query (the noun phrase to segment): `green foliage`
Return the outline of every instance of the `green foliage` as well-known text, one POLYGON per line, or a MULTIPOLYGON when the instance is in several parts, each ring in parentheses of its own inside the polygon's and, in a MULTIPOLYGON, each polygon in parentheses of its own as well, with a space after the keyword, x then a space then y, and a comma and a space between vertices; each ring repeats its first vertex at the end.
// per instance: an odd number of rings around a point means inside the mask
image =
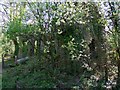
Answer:
POLYGON ((0 45, 1 43, 0 47, 1 45, 1 50, 0 51, 1 55, 4 54, 12 54, 14 49, 13 46, 13 45, 12 41, 7 38, 3 33, 1 36, 0 45), (11 46, 11 47, 10 48, 10 46, 11 46))
MULTIPOLYGON (((57 2, 53 2, 55 3, 49 2, 43 3, 39 2, 35 3, 35 2, 28 3, 16 4, 15 9, 16 7, 16 14, 11 8, 10 21, 6 23, 8 26, 3 34, 2 45, 3 49, 2 49, 4 53, 9 53, 14 51, 14 53, 19 53, 23 55, 22 57, 27 56, 30 52, 29 58, 31 59, 27 61, 26 64, 21 64, 12 68, 5 69, 3 73, 3 87, 6 88, 15 87, 17 80, 21 86, 31 88, 45 88, 64 87, 73 88, 91 89, 89 90, 96 89, 102 89, 106 86, 107 89, 107 81, 103 78, 108 77, 109 82, 111 82, 115 80, 109 80, 109 79, 115 77, 115 74, 109 75, 107 76, 106 72, 114 73, 110 69, 114 66, 114 72, 116 69, 116 62, 115 65, 112 62, 113 56, 119 58, 118 55, 112 53, 112 59, 108 55, 113 48, 117 49, 116 48, 119 44, 119 37, 118 28, 113 28, 111 33, 109 34, 104 30, 107 23, 107 21, 101 13, 99 5, 101 3, 90 2, 84 3, 86 2, 77 3, 79 2, 63 2, 65 3, 57 2), (94 50, 92 51, 93 53, 90 52, 90 48, 89 44, 91 43, 91 39, 95 39, 95 46, 93 45, 94 50), (28 23, 29 20, 35 23, 28 23), (15 46, 14 50, 12 46, 15 46), (33 55, 35 57, 30 57, 33 55), (106 69, 107 66, 107 71, 106 69)), ((117 18, 116 13, 114 19, 117 18)), ((8 64, 11 62, 4 62, 8 64)), ((113 10, 113 15, 115 12, 113 10)))

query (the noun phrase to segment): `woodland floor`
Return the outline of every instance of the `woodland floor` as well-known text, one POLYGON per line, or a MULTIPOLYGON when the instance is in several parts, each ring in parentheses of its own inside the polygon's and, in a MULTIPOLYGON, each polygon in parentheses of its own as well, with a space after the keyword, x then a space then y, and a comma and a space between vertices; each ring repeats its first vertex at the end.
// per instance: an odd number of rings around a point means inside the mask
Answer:
MULTIPOLYGON (((71 75, 64 72, 60 73, 59 70, 52 70, 49 72, 48 73, 48 68, 41 65, 39 64, 41 63, 33 64, 37 61, 32 60, 27 61, 26 63, 18 65, 18 66, 6 68, 3 70, 3 74, 2 85, 3 88, 15 88, 16 86, 16 80, 20 86, 20 87, 31 88, 54 88, 59 87, 64 88, 79 87, 79 82, 80 78, 79 77, 75 75, 71 75)), ((10 64, 14 65, 13 62, 10 61, 5 63, 10 65, 12 65, 10 64)))
POLYGON ((85 88, 85 85, 83 86, 81 85, 81 81, 83 77, 81 76, 85 74, 83 71, 81 71, 82 73, 76 75, 69 73, 65 72, 61 72, 59 71, 61 70, 57 69, 52 70, 48 65, 48 67, 42 64, 43 62, 38 61, 33 59, 26 61, 27 62, 16 66, 13 62, 14 61, 9 61, 5 63, 10 65, 12 65, 16 67, 11 67, 7 68, 7 67, 3 70, 2 83, 2 88, 16 88, 17 84, 20 88, 57 88, 55 87, 60 88, 58 87, 63 88, 72 88, 72 90, 74 90, 74 88, 79 88, 80 90, 106 90, 99 87, 89 87, 89 89, 86 88, 87 89, 81 89, 84 87, 85 88))

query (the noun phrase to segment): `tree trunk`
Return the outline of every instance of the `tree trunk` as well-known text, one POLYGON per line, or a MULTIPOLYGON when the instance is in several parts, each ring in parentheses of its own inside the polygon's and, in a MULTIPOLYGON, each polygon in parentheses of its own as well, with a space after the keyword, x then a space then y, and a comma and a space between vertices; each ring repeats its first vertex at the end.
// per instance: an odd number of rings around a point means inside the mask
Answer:
POLYGON ((41 44, 42 42, 40 38, 42 37, 39 37, 37 41, 37 55, 40 59, 41 55, 41 44))
POLYGON ((19 49, 19 45, 17 41, 17 39, 13 39, 13 42, 15 46, 14 57, 17 56, 18 58, 19 49))
POLYGON ((29 53, 28 51, 29 55, 29 56, 33 56, 34 54, 35 44, 35 40, 34 39, 30 39, 28 43, 29 47, 29 53))
POLYGON ((2 53, 2 68, 4 68, 4 55, 2 53))
POLYGON ((108 68, 106 63, 105 70, 105 85, 108 81, 108 68))
POLYGON ((118 65, 118 75, 117 84, 117 88, 120 88, 120 49, 118 47, 116 52, 118 53, 119 57, 117 65, 118 65))

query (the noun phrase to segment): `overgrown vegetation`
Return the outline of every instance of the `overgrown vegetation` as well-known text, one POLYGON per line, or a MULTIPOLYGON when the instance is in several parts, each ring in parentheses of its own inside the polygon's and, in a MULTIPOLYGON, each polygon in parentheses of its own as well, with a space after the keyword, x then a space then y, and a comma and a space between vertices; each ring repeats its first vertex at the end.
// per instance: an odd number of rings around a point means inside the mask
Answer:
POLYGON ((27 2, 15 3, 11 2, 6 4, 1 4, 3 9, 4 16, 9 18, 6 19, 8 20, 4 20, 4 27, 3 27, 1 40, 2 46, 1 50, 2 56, 6 57, 11 53, 11 57, 10 61, 6 60, 4 62, 5 64, 3 70, 3 77, 2 84, 3 88, 73 88, 77 88, 85 90, 101 90, 112 89, 119 90, 120 88, 120 41, 119 36, 120 38, 120 31, 119 33, 120 28, 119 13, 120 12, 119 8, 120 2, 103 2, 99 3, 91 2, 43 2, 45 3, 39 2, 27 2), (25 60, 24 57, 29 57, 29 60, 25 60), (16 64, 17 61, 21 64, 16 64))

